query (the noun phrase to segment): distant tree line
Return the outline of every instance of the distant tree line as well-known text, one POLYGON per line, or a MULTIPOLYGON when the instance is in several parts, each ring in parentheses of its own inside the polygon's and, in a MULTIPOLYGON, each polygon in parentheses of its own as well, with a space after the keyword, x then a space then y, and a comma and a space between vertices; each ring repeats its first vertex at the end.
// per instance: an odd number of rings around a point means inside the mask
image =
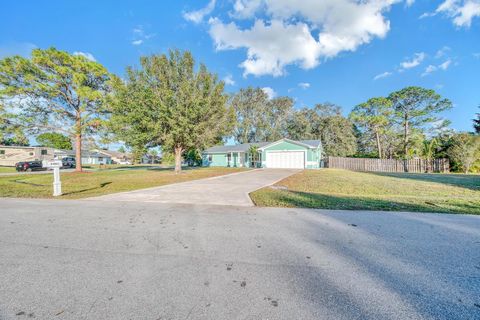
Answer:
POLYGON ((165 54, 141 57, 139 67, 127 67, 125 76, 121 78, 110 73, 97 62, 53 48, 32 50, 31 58, 16 56, 0 59, 0 144, 28 145, 26 134, 36 135, 38 144, 64 149, 71 148, 73 144, 77 154, 77 170, 81 171, 80 156, 82 148, 91 143, 122 141, 136 158, 140 158, 154 148, 161 147, 164 158, 174 161, 176 171, 180 173, 182 158, 193 164, 201 162, 200 152, 210 146, 223 143, 232 138, 238 143, 251 143, 288 138, 296 140, 321 139, 326 155, 339 156, 407 159, 418 157, 429 159, 447 157, 455 170, 466 172, 480 171, 480 113, 473 120, 474 133, 457 133, 449 128, 449 122, 440 117, 442 112, 451 108, 453 104, 433 90, 417 87, 407 87, 383 97, 372 98, 354 107, 348 116, 343 115, 341 107, 327 102, 297 109, 291 97, 270 98, 261 88, 248 87, 230 95, 225 92, 224 83, 203 64, 197 65, 191 53, 172 50, 165 54))

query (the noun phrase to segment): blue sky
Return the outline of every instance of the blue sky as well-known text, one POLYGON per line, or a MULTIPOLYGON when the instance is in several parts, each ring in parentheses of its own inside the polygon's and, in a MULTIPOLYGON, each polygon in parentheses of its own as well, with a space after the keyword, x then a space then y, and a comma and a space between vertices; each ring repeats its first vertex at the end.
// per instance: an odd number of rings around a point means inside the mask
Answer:
POLYGON ((0 57, 14 54, 27 55, 32 48, 54 46, 62 50, 87 54, 104 65, 112 72, 122 75, 126 66, 138 64, 139 56, 156 53, 164 53, 170 48, 186 49, 192 51, 195 57, 227 82, 227 91, 232 92, 249 85, 270 88, 269 93, 294 97, 297 107, 312 106, 316 103, 328 101, 342 106, 345 114, 355 105, 375 96, 382 96, 411 84, 434 89, 443 96, 452 100, 454 108, 444 114, 456 130, 472 130, 472 120, 480 104, 480 0, 421 1, 367 0, 360 4, 352 0, 278 0, 172 1, 14 1, 3 3, 0 15, 0 57))

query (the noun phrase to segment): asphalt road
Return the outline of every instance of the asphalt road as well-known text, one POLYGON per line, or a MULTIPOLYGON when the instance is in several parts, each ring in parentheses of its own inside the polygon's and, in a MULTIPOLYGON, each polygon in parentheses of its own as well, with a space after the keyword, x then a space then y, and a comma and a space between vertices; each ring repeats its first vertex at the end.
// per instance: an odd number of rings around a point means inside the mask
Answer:
POLYGON ((398 213, 358 212, 223 206, 200 206, 150 203, 0 199, 0 319, 290 319, 480 319, 480 217, 474 216, 398 213))
POLYGON ((248 171, 229 174, 221 176, 207 178, 172 184, 151 188, 111 194, 91 198, 88 200, 119 201, 134 201, 164 203, 171 203, 221 205, 255 206, 249 196, 249 193, 274 183, 300 171, 296 169, 257 169, 248 171))

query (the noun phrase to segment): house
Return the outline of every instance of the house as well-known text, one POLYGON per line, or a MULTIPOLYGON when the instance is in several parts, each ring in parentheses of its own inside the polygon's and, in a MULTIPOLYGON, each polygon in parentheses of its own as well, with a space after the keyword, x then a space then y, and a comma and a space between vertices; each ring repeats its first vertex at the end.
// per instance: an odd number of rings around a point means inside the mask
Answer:
MULTIPOLYGON (((99 164, 112 164, 112 158, 108 155, 94 151, 86 151, 82 150, 82 155, 81 159, 82 165, 99 164)), ((75 158, 76 154, 75 150, 66 150, 56 149, 55 154, 56 158, 61 159, 66 157, 70 157, 75 158)))
MULTIPOLYGON (((55 159, 62 159, 66 157, 70 157, 74 158, 76 156, 74 150, 67 150, 38 146, 10 146, 0 145, 0 166, 15 166, 15 163, 29 161, 47 161, 55 159)), ((107 154, 91 151, 82 151, 82 164, 108 164, 112 163, 112 158, 107 154)))
POLYGON ((28 146, 10 146, 0 145, 0 166, 15 166, 15 164, 19 162, 32 161, 46 161, 51 160, 55 158, 55 149, 53 148, 36 146, 32 147, 28 146))
POLYGON ((161 159, 162 159, 160 155, 155 155, 155 156, 151 154, 144 154, 140 159, 140 163, 143 164, 156 164, 161 163, 161 159))
POLYGON ((287 139, 281 139, 274 142, 247 143, 245 144, 226 146, 217 146, 209 148, 202 153, 202 160, 203 166, 242 167, 277 168, 305 168, 312 169, 321 167, 321 163, 323 151, 321 141, 319 140, 301 140, 299 141, 287 139), (256 152, 251 153, 256 149, 256 152))
POLYGON ((132 162, 132 156, 129 154, 117 151, 98 149, 93 149, 92 151, 96 152, 110 158, 112 164, 117 164, 121 163, 132 162))

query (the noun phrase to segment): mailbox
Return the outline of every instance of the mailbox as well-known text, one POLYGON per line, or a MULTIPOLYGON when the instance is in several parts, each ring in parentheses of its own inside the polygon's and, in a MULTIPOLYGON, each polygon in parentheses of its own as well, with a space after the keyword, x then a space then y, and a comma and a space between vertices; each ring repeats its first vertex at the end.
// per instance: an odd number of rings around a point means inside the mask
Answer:
POLYGON ((60 160, 49 160, 51 161, 47 161, 46 166, 48 168, 53 168, 54 179, 53 186, 53 196, 58 196, 62 195, 61 186, 60 173, 60 169, 62 166, 62 161, 60 160))

